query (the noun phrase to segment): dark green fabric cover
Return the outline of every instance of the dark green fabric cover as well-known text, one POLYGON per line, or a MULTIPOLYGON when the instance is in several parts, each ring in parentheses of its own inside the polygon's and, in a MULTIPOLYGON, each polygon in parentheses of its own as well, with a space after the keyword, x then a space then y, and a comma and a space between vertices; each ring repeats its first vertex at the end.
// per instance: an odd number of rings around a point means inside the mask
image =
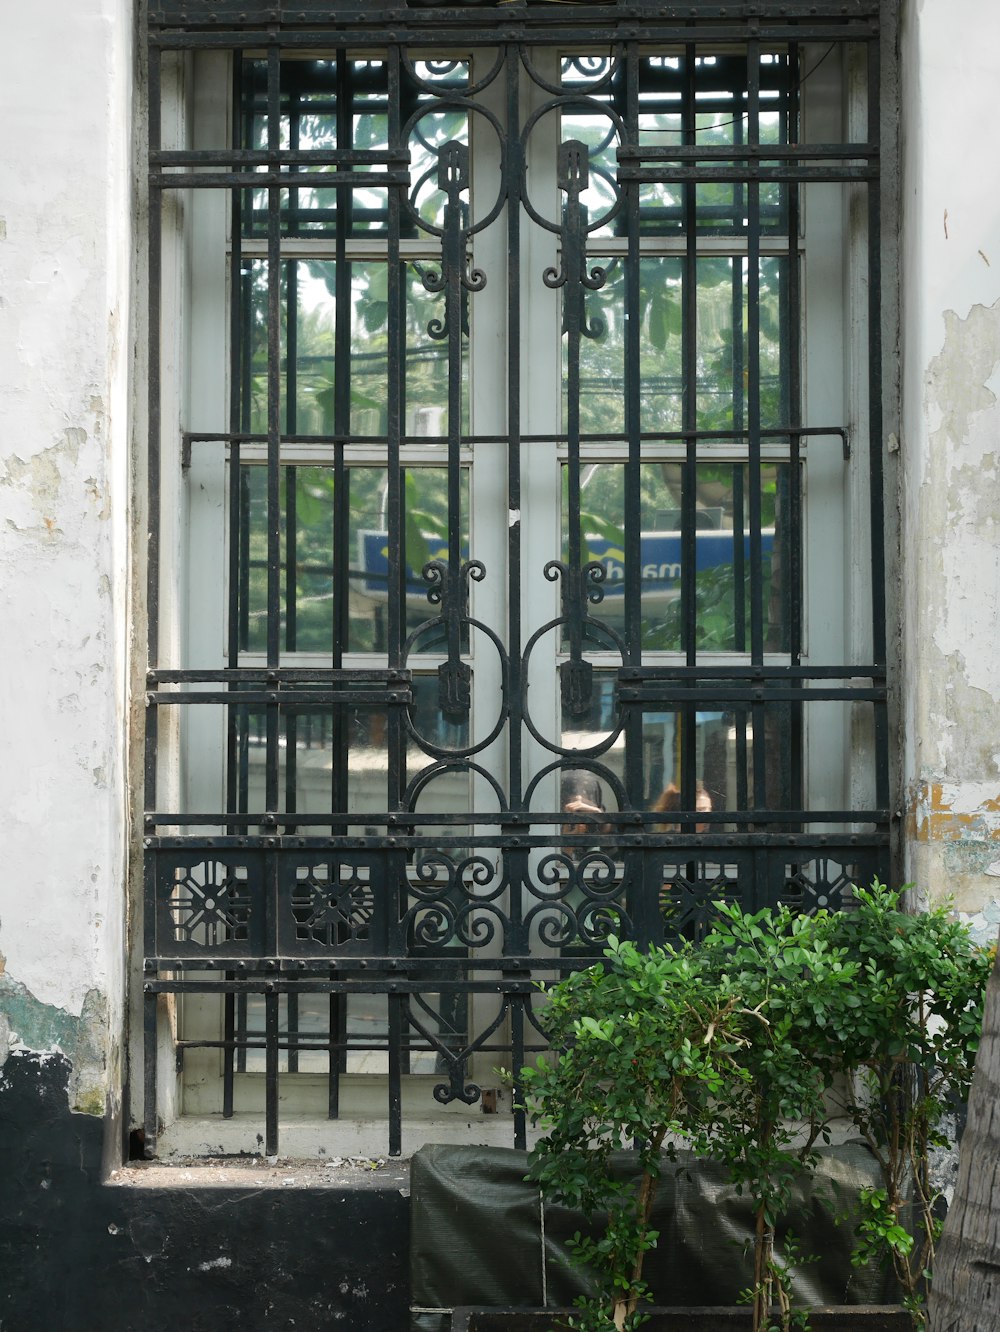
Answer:
MULTIPOLYGON (((580 1215, 547 1201, 544 1208, 544 1254, 541 1199, 537 1188, 525 1181, 528 1154, 502 1148, 427 1146, 414 1155, 411 1170, 411 1270, 412 1332, 446 1332, 455 1306, 567 1306, 587 1288, 586 1274, 567 1261, 565 1239, 584 1227, 580 1215)), ((735 1193, 720 1165, 681 1153, 676 1163, 665 1162, 652 1220, 660 1235, 658 1246, 647 1258, 645 1272, 657 1304, 667 1306, 736 1304, 739 1291, 751 1283, 753 1222, 749 1202, 735 1193)), ((852 1268, 849 1261, 858 1191, 878 1184, 876 1165, 864 1144, 853 1142, 820 1150, 821 1163, 813 1178, 804 1174, 797 1185, 786 1222, 802 1252, 819 1260, 799 1266, 794 1279, 797 1299, 804 1305, 888 1303, 896 1298, 891 1279, 883 1272, 852 1268), (834 1213, 847 1215, 838 1226, 834 1213)), ((621 1153, 615 1163, 621 1172, 635 1171, 631 1153, 621 1153)), ((776 1237, 780 1254, 786 1229, 776 1237)))

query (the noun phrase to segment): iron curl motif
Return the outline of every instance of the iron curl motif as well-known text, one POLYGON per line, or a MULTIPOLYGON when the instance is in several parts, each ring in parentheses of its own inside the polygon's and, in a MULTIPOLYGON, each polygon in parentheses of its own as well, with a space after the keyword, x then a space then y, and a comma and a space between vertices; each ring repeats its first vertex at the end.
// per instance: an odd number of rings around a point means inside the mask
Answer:
POLYGON ((481 1090, 477 1083, 465 1081, 466 1068, 469 1058, 484 1046, 490 1038, 498 1031, 508 1012, 509 1000, 501 1004, 495 1019, 477 1035, 475 1040, 468 1044, 460 1051, 449 1050, 440 1037, 422 1027, 409 1010, 407 1017, 411 1025, 432 1044, 437 1053, 438 1060, 445 1065, 450 1079, 449 1083, 439 1083, 434 1087, 433 1096, 441 1104, 448 1104, 457 1100, 470 1105, 480 1100, 481 1090))
POLYGON ((440 605, 448 643, 448 659, 438 667, 439 707, 443 715, 452 720, 465 720, 471 708, 472 667, 461 659, 463 631, 469 627, 469 588, 472 581, 482 581, 486 575, 485 565, 479 560, 464 561, 456 576, 450 566, 439 560, 432 560, 425 565, 422 572, 428 585, 427 598, 431 604, 440 605))
POLYGON ((587 604, 600 604, 604 596, 603 584, 607 575, 604 566, 594 560, 582 566, 575 566, 559 561, 549 561, 544 567, 544 576, 550 581, 561 579, 562 618, 568 627, 570 655, 559 667, 561 698, 564 718, 580 720, 589 715, 593 694, 593 666, 583 656, 583 625, 592 618, 587 614, 587 604))
POLYGON ((566 195, 563 211, 562 240, 562 265, 546 267, 541 278, 549 289, 567 288, 563 303, 563 332, 591 339, 603 337, 607 324, 599 315, 588 320, 585 305, 585 292, 600 290, 606 284, 607 270, 598 264, 589 268, 586 259, 586 238, 588 230, 588 212, 581 199, 589 184, 589 162, 587 145, 578 140, 570 140, 559 144, 558 157, 557 183, 566 195))
POLYGON ((493 861, 482 855, 474 854, 455 859, 443 852, 430 852, 420 856, 411 871, 407 889, 414 901, 407 915, 406 923, 415 947, 438 947, 456 943, 472 949, 487 947, 510 923, 497 902, 507 888, 508 877, 493 861))

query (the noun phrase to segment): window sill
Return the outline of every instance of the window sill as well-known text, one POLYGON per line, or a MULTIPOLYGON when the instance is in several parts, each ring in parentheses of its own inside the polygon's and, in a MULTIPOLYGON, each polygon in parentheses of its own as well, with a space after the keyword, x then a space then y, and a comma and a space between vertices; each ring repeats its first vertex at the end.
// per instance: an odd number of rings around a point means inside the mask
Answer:
MULTIPOLYGON (((333 1160, 395 1160, 388 1157, 388 1131, 386 1121, 371 1116, 333 1120, 282 1113, 278 1161, 308 1162, 326 1170, 333 1160)), ((258 1114, 236 1115, 227 1120, 218 1115, 181 1117, 163 1129, 158 1138, 158 1159, 142 1168, 158 1165, 172 1171, 177 1163, 198 1168, 198 1163, 223 1158, 268 1164, 263 1152, 262 1117, 258 1114)), ((508 1113, 485 1116, 477 1105, 462 1114, 452 1111, 428 1118, 408 1117, 403 1124, 402 1158, 408 1158, 422 1146, 429 1143, 498 1147, 514 1146, 513 1119, 508 1113)), ((529 1148, 538 1135, 528 1132, 529 1148)))
POLYGON ((168 1162, 131 1162, 111 1172, 105 1182, 111 1187, 149 1189, 246 1189, 250 1190, 294 1188, 303 1189, 397 1190, 408 1197, 410 1172, 408 1159, 391 1160, 384 1157, 350 1159, 338 1157, 305 1160, 284 1156, 269 1159, 261 1156, 229 1157, 177 1157, 168 1162))

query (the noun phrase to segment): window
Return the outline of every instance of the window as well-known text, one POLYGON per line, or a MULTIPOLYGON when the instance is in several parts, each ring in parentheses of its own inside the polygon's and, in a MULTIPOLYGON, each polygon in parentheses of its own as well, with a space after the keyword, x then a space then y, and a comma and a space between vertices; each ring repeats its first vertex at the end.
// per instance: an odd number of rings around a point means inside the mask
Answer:
POLYGON ((829 17, 794 2, 705 22, 653 15, 637 26, 609 6, 576 11, 411 7, 391 19, 300 8, 276 25, 247 8, 234 29, 221 8, 164 5, 150 13, 151 128, 150 657, 147 699, 145 957, 145 1144, 194 1115, 231 1121, 245 1150, 278 1151, 280 1117, 383 1120, 391 1153, 431 1115, 496 1109, 495 1066, 519 1066, 539 1047, 534 980, 587 964, 611 931, 649 942, 701 935, 717 901, 840 906, 848 886, 888 872, 888 781, 880 452, 877 5, 857 2, 829 17))

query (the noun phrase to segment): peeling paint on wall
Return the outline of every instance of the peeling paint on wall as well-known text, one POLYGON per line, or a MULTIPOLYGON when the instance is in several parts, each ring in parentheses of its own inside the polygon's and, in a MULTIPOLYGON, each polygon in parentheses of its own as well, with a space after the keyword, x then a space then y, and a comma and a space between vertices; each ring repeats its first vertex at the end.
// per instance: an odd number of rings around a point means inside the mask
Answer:
MULTIPOLYGON (((909 836, 917 841, 968 839, 982 842, 992 839, 1000 840, 1000 786, 996 784, 917 781, 911 785, 907 811, 909 836)), ((993 850, 1000 859, 1000 844, 993 850)))
POLYGON ((71 1111, 102 1117, 106 1108, 108 1028, 108 1005, 105 997, 96 989, 88 990, 79 1016, 39 1000, 27 988, 0 969, 0 1080, 6 1059, 14 1052, 52 1053, 64 1055, 71 1066, 68 1089, 71 1111))
POLYGON ((926 469, 919 495, 913 554, 916 571, 915 624, 920 627, 917 728, 921 774, 947 775, 947 781, 982 783, 1000 771, 996 726, 1000 696, 1000 656, 996 643, 996 627, 1000 613, 1000 474, 996 450, 996 432, 1000 422, 1000 299, 991 306, 975 305, 964 319, 951 309, 944 312, 944 339, 925 376, 925 419, 930 432, 926 469))
POLYGON ((958 913, 960 919, 969 927, 975 942, 981 946, 989 946, 997 943, 1000 930, 1000 898, 993 898, 983 903, 979 911, 958 913))
POLYGON ((973 304, 964 317, 953 309, 943 311, 944 339, 929 361, 924 375, 923 441, 917 441, 919 485, 911 494, 904 594, 908 627, 907 697, 909 778, 904 805, 908 871, 933 898, 952 894, 963 910, 972 911, 989 896, 991 883, 1000 873, 1000 662, 996 636, 1000 613, 1000 465, 995 444, 1000 424, 1000 298, 991 304, 973 304))

